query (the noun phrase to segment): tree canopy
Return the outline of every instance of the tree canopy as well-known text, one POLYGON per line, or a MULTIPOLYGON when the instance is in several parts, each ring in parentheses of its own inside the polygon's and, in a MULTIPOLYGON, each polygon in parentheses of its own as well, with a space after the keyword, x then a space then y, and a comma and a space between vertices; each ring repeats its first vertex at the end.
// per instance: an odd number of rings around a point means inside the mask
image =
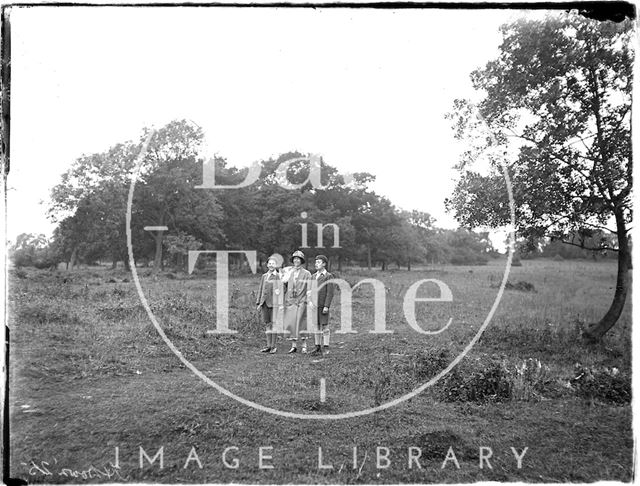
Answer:
POLYGON ((475 105, 465 100, 456 100, 451 116, 458 137, 468 142, 469 149, 458 164, 462 175, 447 205, 461 223, 471 227, 484 226, 497 227, 509 223, 509 204, 501 166, 505 165, 512 180, 517 233, 531 242, 546 236, 585 248, 588 240, 594 245, 591 249, 617 251, 619 256, 616 292, 611 307, 602 320, 588 328, 584 336, 592 340, 600 339, 616 322, 622 310, 628 290, 628 271, 630 262, 629 235, 631 217, 632 164, 631 143, 631 104, 633 53, 632 49, 633 25, 631 20, 618 22, 588 20, 574 12, 538 20, 520 20, 502 27, 503 40, 498 58, 471 74, 472 84, 482 95, 481 101, 475 105), (592 238, 594 232, 611 229, 616 233, 617 238, 592 238), (474 166, 481 158, 490 169, 483 171, 474 166), (584 234, 587 238, 575 240, 575 234, 584 234))
MULTIPOLYGON (((261 263, 273 252, 286 254, 298 248, 324 253, 340 267, 344 261, 386 268, 391 264, 411 268, 411 263, 443 263, 455 260, 462 264, 480 264, 486 262, 485 254, 492 249, 482 235, 470 232, 464 233, 469 249, 451 251, 451 239, 460 238, 460 233, 435 228, 433 218, 426 212, 401 210, 369 188, 375 177, 369 173, 343 174, 321 160, 321 189, 306 181, 311 171, 309 161, 299 160, 289 164, 286 176, 291 183, 300 185, 294 189, 282 187, 278 170, 286 162, 303 158, 306 154, 291 152, 260 161, 260 175, 254 183, 231 190, 223 188, 196 188, 202 184, 203 158, 199 155, 203 135, 200 129, 186 120, 172 122, 156 131, 142 161, 134 193, 131 225, 134 256, 141 263, 154 261, 154 269, 160 269, 166 263, 178 268, 185 268, 187 251, 199 249, 256 249, 261 263), (144 231, 145 226, 167 226, 167 232, 144 231), (323 249, 318 248, 318 228, 322 228, 323 249), (301 234, 305 224, 307 233, 306 247, 301 234), (338 227, 338 242, 332 224, 338 227)), ((79 157, 51 192, 50 215, 58 225, 53 235, 59 258, 72 266, 76 261, 91 262, 103 259, 128 262, 125 225, 127 195, 136 159, 149 132, 144 130, 139 141, 118 144, 103 153, 79 157)), ((224 158, 217 156, 213 161, 217 185, 237 185, 246 178, 248 170, 230 166, 224 158)))

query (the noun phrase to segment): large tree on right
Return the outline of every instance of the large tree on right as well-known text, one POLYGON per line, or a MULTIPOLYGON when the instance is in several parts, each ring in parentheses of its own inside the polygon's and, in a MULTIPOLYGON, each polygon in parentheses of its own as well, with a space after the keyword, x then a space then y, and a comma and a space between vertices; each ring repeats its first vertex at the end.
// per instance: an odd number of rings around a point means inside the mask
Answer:
POLYGON ((467 148, 458 165, 461 175, 453 194, 445 203, 463 225, 497 227, 510 223, 509 204, 502 167, 506 167, 511 178, 516 212, 516 233, 532 242, 544 237, 551 237, 582 246, 603 228, 610 228, 617 236, 617 244, 603 238, 593 249, 617 251, 618 255, 617 282, 612 304, 601 320, 588 326, 583 336, 595 342, 615 325, 623 309, 629 288, 632 172, 631 109, 633 55, 631 43, 634 35, 632 20, 617 23, 590 20, 575 13, 566 13, 540 20, 521 20, 502 27, 503 39, 498 57, 470 76, 481 99, 474 104, 465 100, 456 100, 453 112, 449 116, 454 121, 457 137, 466 141, 467 148), (477 166, 479 158, 485 161, 481 169, 477 166))

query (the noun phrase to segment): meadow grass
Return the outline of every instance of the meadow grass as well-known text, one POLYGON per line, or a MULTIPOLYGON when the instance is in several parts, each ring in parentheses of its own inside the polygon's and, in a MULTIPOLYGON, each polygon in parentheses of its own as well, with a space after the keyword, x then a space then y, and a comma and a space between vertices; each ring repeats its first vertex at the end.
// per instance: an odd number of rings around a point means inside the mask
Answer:
MULTIPOLYGON (((72 272, 27 271, 11 275, 9 301, 11 334, 10 409, 12 475, 37 483, 79 482, 71 473, 107 467, 119 447, 118 481, 293 483, 373 483, 503 481, 558 481, 631 480, 632 448, 630 397, 630 302, 617 325, 598 346, 588 346, 580 340, 580 329, 602 316, 610 303, 615 283, 615 265, 611 262, 533 260, 511 269, 512 290, 505 291, 495 316, 478 343, 451 373, 420 395, 393 408, 364 417, 335 421, 289 419, 260 412, 221 395, 187 370, 163 342, 145 312, 129 275, 121 270, 84 269, 72 272), (139 466, 140 446, 152 456, 163 445, 164 465, 139 466), (229 470, 220 459, 223 449, 238 446, 239 468, 229 470), (259 469, 257 448, 273 446, 273 469, 259 469), (376 468, 376 447, 388 447, 391 460, 390 468, 376 468), (408 467, 407 447, 420 447, 422 469, 408 467), (492 447, 491 469, 479 467, 479 447, 492 447), (529 450, 519 470, 510 447, 529 450), (318 446, 334 469, 318 470, 318 446), (441 467, 450 446, 455 452, 460 468, 450 462, 441 467), (193 446, 204 468, 192 461, 183 467, 193 446), (354 470, 351 456, 356 445, 358 462, 354 470), (45 460, 52 475, 41 472, 45 460)), ((333 334, 330 354, 319 361, 303 354, 286 355, 290 343, 280 338, 278 355, 260 354, 265 338, 254 305, 258 276, 234 276, 230 285, 230 327, 239 333, 222 337, 206 333, 215 327, 215 279, 210 273, 153 275, 141 269, 141 283, 150 306, 168 337, 186 358, 210 379, 240 396, 277 409, 306 414, 331 414, 366 409, 405 394, 432 378, 463 350, 482 324, 497 295, 505 261, 496 260, 479 267, 442 266, 383 272, 348 267, 339 276, 352 283, 369 276, 385 282, 387 335, 373 334, 373 291, 363 285, 353 293, 353 326, 358 334, 333 334), (452 290, 453 302, 416 303, 416 318, 424 329, 436 330, 452 318, 451 327, 439 335, 420 335, 406 324, 401 306, 408 287, 419 279, 439 279, 452 290), (319 401, 320 380, 326 381, 327 401, 319 401)), ((336 331, 340 317, 339 298, 332 307, 332 325, 336 331)), ((424 285, 418 296, 438 296, 436 287, 424 285)), ((114 481, 114 477, 94 473, 92 482, 114 481)))

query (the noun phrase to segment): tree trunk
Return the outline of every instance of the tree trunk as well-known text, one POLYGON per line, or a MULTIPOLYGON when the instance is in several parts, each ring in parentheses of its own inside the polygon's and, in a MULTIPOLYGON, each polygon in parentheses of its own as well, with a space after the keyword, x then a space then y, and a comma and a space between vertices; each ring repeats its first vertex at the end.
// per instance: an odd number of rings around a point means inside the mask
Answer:
POLYGON ((371 254, 371 250, 370 246, 367 246, 367 265, 369 272, 371 269, 372 265, 371 254))
POLYGON ((153 273, 156 273, 160 271, 162 264, 162 248, 163 232, 159 231, 154 235, 155 243, 155 253, 153 273))
POLYGON ((118 257, 114 257, 114 260, 116 260, 116 267, 117 265, 117 261, 123 261, 124 268, 126 272, 130 271, 129 256, 128 251, 125 250, 120 256, 118 260, 118 257))
POLYGON ((71 254, 70 259, 68 266, 68 269, 72 270, 76 264, 77 256, 77 247, 74 247, 71 254))
POLYGON ((182 253, 178 253, 176 256, 176 263, 177 269, 181 271, 185 271, 185 259, 183 254, 182 253))
POLYGON ((619 318, 624 307, 628 291, 629 280, 628 275, 630 256, 628 240, 622 209, 616 209, 614 213, 616 220, 616 225, 618 240, 618 266, 616 288, 612 304, 603 318, 597 323, 590 326, 584 333, 584 338, 590 342, 597 342, 615 325, 619 318))
POLYGON ((409 258, 407 262, 407 270, 410 271, 411 271, 411 259, 409 258))
POLYGON ((112 270, 115 270, 117 267, 118 259, 115 255, 112 259, 112 270))

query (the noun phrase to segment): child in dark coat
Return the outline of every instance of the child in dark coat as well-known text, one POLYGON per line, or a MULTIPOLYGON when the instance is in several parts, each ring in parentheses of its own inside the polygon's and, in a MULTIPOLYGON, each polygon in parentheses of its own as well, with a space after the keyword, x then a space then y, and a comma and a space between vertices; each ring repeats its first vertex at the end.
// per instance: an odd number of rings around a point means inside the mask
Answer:
POLYGON ((318 289, 316 307, 313 311, 317 312, 317 331, 314 336, 315 342, 315 349, 310 355, 327 354, 330 342, 329 309, 333 298, 334 286, 332 283, 325 283, 333 278, 333 275, 327 271, 328 259, 325 255, 318 255, 315 259, 315 264, 316 272, 312 275, 312 279, 315 280, 318 289))

